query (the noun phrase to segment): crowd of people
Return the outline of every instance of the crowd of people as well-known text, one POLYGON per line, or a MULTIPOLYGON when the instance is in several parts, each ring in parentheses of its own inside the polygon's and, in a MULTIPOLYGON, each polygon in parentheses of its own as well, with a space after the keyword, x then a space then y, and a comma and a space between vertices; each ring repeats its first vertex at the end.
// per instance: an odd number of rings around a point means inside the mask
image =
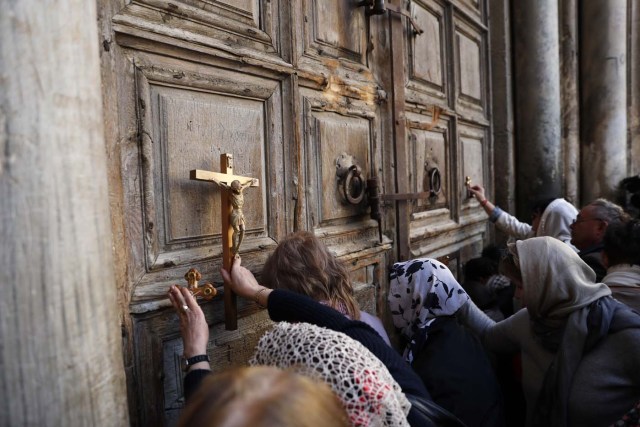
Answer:
POLYGON ((599 198, 578 210, 563 198, 545 200, 533 206, 530 226, 489 202, 481 185, 469 189, 498 229, 512 237, 506 248, 486 247, 481 256, 465 262, 461 285, 446 266, 434 259, 424 258, 395 263, 389 270, 388 308, 395 331, 387 331, 378 317, 359 309, 347 269, 312 232, 295 232, 282 240, 264 265, 260 284, 236 254, 231 270, 221 270, 222 276, 236 294, 266 308, 275 326, 262 337, 248 366, 212 374, 206 350, 210 331, 196 298, 185 288, 172 285, 168 295, 179 317, 187 372, 184 378, 186 405, 180 420, 182 426, 497 426, 638 426, 640 409, 640 223, 612 202, 599 198), (399 338, 399 345, 393 346, 388 332, 399 338))

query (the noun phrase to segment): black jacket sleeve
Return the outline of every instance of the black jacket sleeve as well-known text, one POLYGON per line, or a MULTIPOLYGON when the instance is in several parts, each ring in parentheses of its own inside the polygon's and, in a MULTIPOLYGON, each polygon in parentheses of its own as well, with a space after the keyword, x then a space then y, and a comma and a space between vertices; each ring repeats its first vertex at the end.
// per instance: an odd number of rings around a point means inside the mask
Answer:
POLYGON ((269 296, 267 305, 270 317, 275 321, 304 322, 341 332, 358 341, 362 344, 387 366, 391 374, 401 387, 403 392, 431 399, 422 381, 396 351, 389 347, 374 329, 365 323, 349 319, 341 313, 306 296, 285 290, 274 290, 269 296))
POLYGON ((185 377, 183 382, 184 388, 184 393, 185 401, 189 401, 190 397, 193 395, 205 378, 211 374, 211 371, 202 369, 195 369, 188 372, 185 377))

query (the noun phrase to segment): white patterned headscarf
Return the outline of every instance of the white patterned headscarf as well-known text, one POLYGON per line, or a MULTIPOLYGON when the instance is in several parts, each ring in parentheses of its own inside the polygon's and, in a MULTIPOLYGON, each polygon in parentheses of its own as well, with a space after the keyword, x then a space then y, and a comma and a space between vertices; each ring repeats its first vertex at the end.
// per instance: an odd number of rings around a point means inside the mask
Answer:
POLYGON ((381 361, 359 342, 342 333, 306 323, 296 323, 280 322, 260 339, 253 357, 249 362, 252 365, 266 365, 292 369, 299 373, 328 384, 341 400, 349 415, 352 425, 373 427, 396 426, 409 427, 406 417, 411 407, 401 388, 381 361))
POLYGON ((434 259, 422 258, 393 264, 390 274, 390 289, 388 300, 394 325, 402 334, 406 338, 410 340, 404 355, 409 362, 413 362, 413 355, 422 345, 426 337, 426 328, 437 318, 443 316, 453 316, 470 298, 445 265, 434 259))

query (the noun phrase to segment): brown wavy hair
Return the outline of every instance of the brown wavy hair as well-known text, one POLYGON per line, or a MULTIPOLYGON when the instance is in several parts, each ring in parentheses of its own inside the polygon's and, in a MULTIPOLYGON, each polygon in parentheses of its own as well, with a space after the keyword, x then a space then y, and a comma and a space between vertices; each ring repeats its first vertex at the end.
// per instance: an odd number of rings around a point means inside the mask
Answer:
POLYGON ((354 296, 353 288, 346 268, 328 249, 316 236, 309 232, 299 231, 290 234, 280 242, 263 267, 262 278, 266 285, 274 289, 286 289, 301 294, 307 295, 317 301, 324 301, 330 306, 345 313, 353 319, 360 320, 360 311, 354 296))
POLYGON ((179 419, 178 427, 313 427, 322 426, 349 427, 350 423, 348 415, 340 400, 326 383, 317 381, 292 371, 269 366, 247 366, 228 369, 220 373, 208 376, 188 402, 179 419))

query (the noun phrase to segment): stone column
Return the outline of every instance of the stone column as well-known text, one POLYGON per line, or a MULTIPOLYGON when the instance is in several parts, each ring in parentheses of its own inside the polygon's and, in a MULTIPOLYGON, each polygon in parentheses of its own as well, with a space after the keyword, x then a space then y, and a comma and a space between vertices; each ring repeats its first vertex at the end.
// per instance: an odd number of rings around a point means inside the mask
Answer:
POLYGON ((578 54, 578 17, 577 0, 560 0, 560 33, 561 87, 562 146, 564 150, 563 156, 564 162, 564 198, 575 204, 579 204, 580 160, 579 123, 579 98, 578 85, 579 77, 578 54))
POLYGON ((116 305, 107 186, 106 157, 103 133, 96 11, 96 2, 80 0, 0 0, 0 172, 0 425, 59 426, 128 426, 128 416, 118 312, 116 305))
POLYGON ((560 70, 558 28, 558 4, 556 0, 513 0, 513 29, 515 44, 515 54, 516 146, 517 214, 524 220, 528 214, 531 200, 541 198, 561 196, 563 191, 562 178, 563 167, 561 141, 560 70))
POLYGON ((627 0, 589 0, 581 2, 581 53, 580 68, 581 90, 581 163, 581 191, 583 204, 599 197, 613 198, 615 186, 628 174, 627 163, 627 42, 627 0))

